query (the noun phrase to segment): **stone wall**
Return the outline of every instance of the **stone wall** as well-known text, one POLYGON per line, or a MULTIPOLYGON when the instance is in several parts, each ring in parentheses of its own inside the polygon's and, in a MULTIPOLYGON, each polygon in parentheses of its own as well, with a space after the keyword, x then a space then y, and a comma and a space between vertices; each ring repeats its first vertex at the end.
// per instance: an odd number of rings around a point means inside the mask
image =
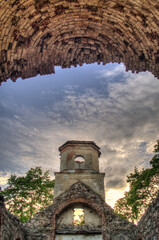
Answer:
POLYGON ((94 239, 111 240, 159 240, 159 194, 157 197, 149 207, 137 226, 122 219, 114 213, 110 206, 105 203, 101 197, 84 184, 80 182, 73 184, 69 189, 54 200, 54 203, 42 211, 37 213, 30 221, 23 225, 19 221, 18 219, 7 211, 3 203, 0 203, 0 240, 60 240, 58 239, 67 240, 73 239, 76 237, 80 240, 83 235, 83 239, 90 240, 94 239), (99 225, 90 223, 89 220, 90 214, 87 219, 89 221, 85 224, 76 226, 71 223, 71 219, 68 221, 58 221, 65 212, 74 206, 79 205, 79 203, 85 207, 88 211, 92 208, 93 216, 94 218, 97 213, 99 221, 99 225))
POLYGON ((35 76, 38 74, 49 74, 54 72, 54 66, 60 66, 64 68, 95 62, 105 64, 109 62, 124 62, 126 69, 139 72, 148 70, 152 72, 155 76, 159 77, 159 4, 158 0, 100 0, 28 0, 0 0, 0 21, 1 25, 0 32, 0 82, 5 81, 10 78, 14 81, 19 77, 26 78, 35 76))
POLYGON ((40 240, 44 238, 54 240, 57 234, 93 234, 102 234, 102 240, 117 240, 119 239, 138 240, 138 231, 137 226, 127 221, 122 219, 114 213, 110 206, 106 204, 104 200, 98 194, 93 191, 87 186, 81 182, 77 182, 71 186, 68 190, 60 195, 54 199, 54 204, 50 206, 43 211, 36 214, 34 218, 29 221, 25 226, 26 230, 28 233, 28 239, 34 239, 40 240), (87 224, 75 226, 69 223, 57 226, 57 221, 61 214, 75 204, 79 204, 80 203, 84 205, 96 212, 101 220, 101 226, 92 226, 92 224, 87 224), (29 238, 29 235, 33 237, 29 238))
POLYGON ((69 172, 65 173, 61 172, 55 173, 56 180, 55 182, 54 197, 56 197, 60 195, 60 194, 64 192, 73 184, 79 181, 79 179, 85 184, 86 184, 93 190, 97 193, 100 194, 103 199, 105 199, 104 182, 104 178, 105 174, 104 173, 100 173, 90 172, 79 171, 79 173, 73 173, 69 172))
POLYGON ((159 193, 157 197, 153 202, 152 202, 141 219, 138 224, 138 226, 143 236, 143 239, 146 240, 159 240, 159 193))
POLYGON ((0 203, 0 240, 24 240, 24 230, 22 225, 17 217, 16 217, 8 212, 5 207, 3 203, 0 203))

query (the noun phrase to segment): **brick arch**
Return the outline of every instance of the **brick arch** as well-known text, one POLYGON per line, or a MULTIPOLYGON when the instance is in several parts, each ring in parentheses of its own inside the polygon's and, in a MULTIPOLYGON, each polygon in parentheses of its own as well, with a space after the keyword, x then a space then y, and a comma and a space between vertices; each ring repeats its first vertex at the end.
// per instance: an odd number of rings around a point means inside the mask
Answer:
POLYGON ((63 210, 67 208, 73 204, 77 203, 81 203, 85 204, 97 212, 97 214, 101 217, 102 221, 102 232, 103 240, 108 240, 110 239, 106 238, 106 231, 104 227, 106 224, 106 217, 104 213, 105 213, 103 206, 101 203, 98 204, 88 199, 84 198, 81 197, 81 198, 72 199, 64 201, 64 202, 59 204, 59 206, 57 206, 53 216, 52 217, 52 223, 53 231, 51 240, 54 240, 55 238, 56 221, 58 216, 63 212, 63 210))
POLYGON ((150 70, 155 76, 159 77, 159 5, 158 0, 142 0, 138 1, 134 0, 114 0, 110 1, 100 0, 32 0, 14 0, 10 1, 2 0, 0 4, 0 21, 3 27, 0 33, 0 82, 5 81, 10 78, 14 81, 19 77, 25 78, 35 76, 38 74, 48 74, 54 72, 54 66, 66 67, 81 65, 84 63, 102 62, 105 64, 109 62, 124 62, 127 70, 138 71, 136 72, 150 70))

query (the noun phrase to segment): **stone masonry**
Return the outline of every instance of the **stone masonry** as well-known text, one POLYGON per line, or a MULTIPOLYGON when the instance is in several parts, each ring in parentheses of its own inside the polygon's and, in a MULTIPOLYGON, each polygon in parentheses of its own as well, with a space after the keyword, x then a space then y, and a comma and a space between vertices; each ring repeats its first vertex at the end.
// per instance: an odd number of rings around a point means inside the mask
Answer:
POLYGON ((0 82, 5 81, 10 77, 14 82, 19 77, 26 78, 35 76, 38 74, 47 74, 54 73, 54 66, 60 66, 64 68, 96 62, 105 64, 109 62, 124 62, 127 70, 136 71, 150 71, 157 77, 159 77, 159 4, 158 0, 6 0, 0 0, 0 82))
POLYGON ((26 240, 35 239, 51 239, 51 240, 55 239, 55 235, 58 234, 64 235, 68 233, 72 234, 77 235, 82 233, 87 235, 93 233, 95 237, 95 235, 101 233, 104 240, 115 240, 119 239, 138 240, 138 231, 137 227, 133 224, 125 220, 122 220, 119 216, 115 215, 113 211, 110 206, 106 204, 104 200, 87 186, 81 182, 77 182, 70 187, 67 191, 61 194, 56 198, 54 199, 54 203, 43 211, 36 214, 34 218, 29 221, 25 226, 27 232, 28 232, 26 240), (75 226, 71 223, 57 225, 58 220, 63 213, 69 208, 74 205, 79 204, 79 203, 83 204, 88 207, 92 208, 94 212, 98 215, 102 222, 98 225, 93 225, 85 223, 84 225, 75 226))
POLYGON ((24 229, 22 225, 17 217, 9 213, 5 207, 4 203, 0 201, 0 240, 24 240, 24 229))
POLYGON ((159 239, 159 193, 157 197, 153 202, 152 202, 142 218, 141 219, 138 224, 139 228, 143 234, 143 236, 144 240, 150 240, 148 239, 157 240, 159 239))
POLYGON ((99 168, 99 161, 98 159, 101 153, 99 148, 93 141, 68 141, 59 148, 61 157, 61 165, 60 172, 55 174, 55 194, 53 204, 47 207, 43 211, 39 212, 31 219, 27 223, 22 225, 17 218, 9 213, 5 207, 2 196, 0 196, 0 240, 81 240, 159 240, 159 195, 153 203, 149 207, 145 214, 141 219, 138 226, 123 219, 116 215, 111 207, 106 203, 103 195, 104 189, 104 175, 100 175, 99 168), (83 210, 84 216, 84 220, 82 224, 75 224, 74 219, 74 211, 79 208, 83 210))
POLYGON ((77 182, 77 181, 82 179, 82 182, 88 185, 93 190, 97 193, 100 194, 103 199, 105 199, 104 182, 104 178, 105 174, 103 173, 99 173, 99 162, 98 157, 100 157, 101 153, 100 154, 99 148, 94 142, 88 141, 67 141, 66 143, 62 145, 59 149, 61 157, 60 170, 60 172, 56 173, 55 174, 55 182, 54 197, 58 196, 60 194, 70 187, 72 185, 77 182), (82 156, 84 161, 80 162, 76 161, 76 160, 78 156, 82 156))

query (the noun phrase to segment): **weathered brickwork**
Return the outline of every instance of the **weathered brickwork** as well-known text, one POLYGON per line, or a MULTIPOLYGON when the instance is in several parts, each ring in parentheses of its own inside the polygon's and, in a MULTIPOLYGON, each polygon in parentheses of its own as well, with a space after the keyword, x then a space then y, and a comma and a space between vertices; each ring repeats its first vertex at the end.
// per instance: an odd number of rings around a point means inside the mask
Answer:
POLYGON ((102 233, 102 239, 107 240, 117 240, 121 239, 126 240, 159 240, 159 195, 153 203, 149 207, 137 226, 125 220, 123 220, 118 216, 114 214, 113 209, 108 205, 104 201, 98 194, 92 191, 89 187, 79 181, 72 186, 64 193, 62 193, 59 197, 55 198, 54 203, 42 211, 36 214, 29 222, 22 226, 17 218, 9 213, 5 208, 3 204, 0 204, 0 240, 54 240, 56 233, 61 233, 61 231, 67 233, 75 233, 73 234, 82 233, 92 233, 96 234, 102 233), (81 203, 93 209, 99 216, 101 220, 101 226, 83 225, 76 226, 69 224, 57 225, 58 219, 63 211, 71 206, 77 203, 81 203))
POLYGON ((10 78, 14 81, 19 77, 26 78, 35 76, 38 74, 48 74, 54 72, 54 66, 60 66, 68 69, 71 65, 76 66, 84 63, 103 62, 103 64, 110 62, 124 62, 127 70, 138 71, 136 72, 150 70, 155 76, 159 77, 159 4, 158 0, 6 0, 0 0, 0 82, 5 81, 10 78))
POLYGON ((77 203, 82 203, 90 207, 95 211, 96 211, 99 216, 101 220, 101 226, 83 225, 76 226, 67 224, 61 226, 62 231, 66 233, 94 233, 102 233, 103 240, 114 240, 121 239, 138 240, 138 231, 137 226, 125 220, 122 220, 119 216, 115 215, 113 211, 110 206, 105 203, 103 199, 99 195, 92 191, 89 187, 82 183, 78 182, 73 185, 64 193, 63 193, 58 197, 54 199, 54 204, 50 206, 43 211, 36 214, 34 218, 29 221, 25 226, 28 233, 32 238, 30 239, 34 239, 40 240, 42 236, 47 238, 45 239, 50 239, 54 240, 56 232, 60 233, 60 226, 56 226, 56 223, 60 215, 64 210, 77 203))
POLYGON ((0 202, 0 240, 24 240, 24 230, 22 225, 18 219, 13 215, 9 213, 6 209, 4 204, 0 202))
POLYGON ((157 197, 153 202, 152 202, 142 218, 141 219, 138 224, 139 228, 143 234, 143 239, 146 240, 152 239, 153 240, 159 240, 159 193, 157 197))

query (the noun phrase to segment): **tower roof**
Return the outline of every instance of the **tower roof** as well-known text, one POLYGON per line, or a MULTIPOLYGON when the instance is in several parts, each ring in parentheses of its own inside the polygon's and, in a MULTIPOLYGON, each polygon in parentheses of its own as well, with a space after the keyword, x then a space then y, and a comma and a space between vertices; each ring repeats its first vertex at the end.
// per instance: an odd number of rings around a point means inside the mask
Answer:
POLYGON ((66 141, 63 145, 59 147, 59 151, 62 152, 65 148, 69 146, 82 145, 91 145, 94 149, 98 151, 98 156, 100 157, 101 154, 100 149, 95 143, 96 142, 90 141, 86 141, 72 140, 68 140, 70 141, 66 141))

